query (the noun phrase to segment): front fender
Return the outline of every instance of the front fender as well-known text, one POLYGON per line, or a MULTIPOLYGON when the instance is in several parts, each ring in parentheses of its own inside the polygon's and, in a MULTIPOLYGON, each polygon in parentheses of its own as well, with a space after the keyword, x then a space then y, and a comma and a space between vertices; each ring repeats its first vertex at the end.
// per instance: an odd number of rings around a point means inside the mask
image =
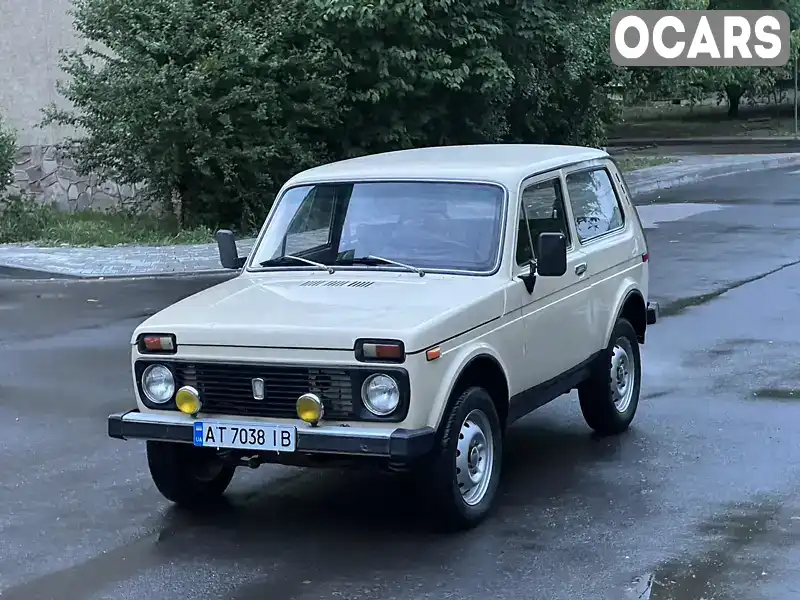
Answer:
POLYGON ((508 368, 498 352, 490 345, 482 341, 476 341, 472 343, 465 344, 448 352, 443 353, 442 358, 448 357, 448 364, 442 373, 441 384, 432 405, 428 421, 434 428, 438 428, 458 378, 467 365, 474 359, 480 356, 488 356, 494 359, 501 369, 507 381, 509 381, 508 368))

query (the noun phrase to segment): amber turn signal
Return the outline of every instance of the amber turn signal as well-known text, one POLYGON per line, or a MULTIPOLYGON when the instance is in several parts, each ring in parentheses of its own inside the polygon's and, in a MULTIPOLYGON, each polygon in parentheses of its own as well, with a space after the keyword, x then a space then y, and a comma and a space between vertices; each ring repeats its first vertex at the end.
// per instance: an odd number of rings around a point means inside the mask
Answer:
POLYGON ((438 359, 441 355, 441 351, 440 347, 437 347, 426 350, 426 360, 431 361, 438 359))

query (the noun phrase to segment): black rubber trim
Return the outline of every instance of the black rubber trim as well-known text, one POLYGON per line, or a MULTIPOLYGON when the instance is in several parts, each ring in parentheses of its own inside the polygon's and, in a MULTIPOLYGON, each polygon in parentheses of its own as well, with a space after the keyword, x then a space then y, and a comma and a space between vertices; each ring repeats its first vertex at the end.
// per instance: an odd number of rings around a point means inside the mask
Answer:
POLYGON ((433 449, 435 438, 435 431, 431 426, 418 429, 398 429, 393 432, 389 441, 389 453, 392 458, 397 458, 408 459, 420 457, 428 453, 433 449))
POLYGON ((121 413, 112 414, 108 418, 108 433, 110 437, 117 439, 142 439, 193 443, 193 428, 191 424, 166 424, 123 421, 124 416, 131 413, 139 413, 138 409, 121 413))
POLYGON ((646 324, 649 325, 655 324, 658 320, 660 315, 660 305, 656 302, 648 302, 647 307, 646 324))
MULTIPOLYGON (((422 456, 430 451, 433 447, 435 431, 430 427, 418 429, 396 429, 389 438, 380 438, 338 435, 304 435, 303 429, 298 429, 297 446, 296 451, 301 452, 336 454, 383 456, 399 460, 407 460, 422 456)), ((191 423, 181 424, 140 423, 123 420, 124 415, 140 412, 137 410, 113 414, 108 417, 108 433, 111 438, 120 439, 143 439, 193 443, 193 427, 191 423)))
POLYGON ((298 430, 297 443, 297 451, 304 452, 331 454, 389 456, 389 440, 385 438, 375 438, 367 437, 334 435, 330 436, 314 435, 303 435, 302 430, 298 430))

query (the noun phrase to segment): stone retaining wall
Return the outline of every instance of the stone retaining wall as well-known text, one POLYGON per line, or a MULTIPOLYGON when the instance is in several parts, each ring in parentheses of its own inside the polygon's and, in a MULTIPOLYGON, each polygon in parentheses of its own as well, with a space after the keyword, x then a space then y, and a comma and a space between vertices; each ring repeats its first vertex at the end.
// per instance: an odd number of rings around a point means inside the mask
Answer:
POLYGON ((72 160, 61 147, 53 145, 22 146, 18 151, 12 173, 13 180, 8 192, 13 193, 28 193, 41 203, 54 204, 62 211, 77 211, 91 209, 100 210, 123 205, 135 199, 138 191, 136 187, 100 180, 97 175, 85 175, 78 173, 72 160))

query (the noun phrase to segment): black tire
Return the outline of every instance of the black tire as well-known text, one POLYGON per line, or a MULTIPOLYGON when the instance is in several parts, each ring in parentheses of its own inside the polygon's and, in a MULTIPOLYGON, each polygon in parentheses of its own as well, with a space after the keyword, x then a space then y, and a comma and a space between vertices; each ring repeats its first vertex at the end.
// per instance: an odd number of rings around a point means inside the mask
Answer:
POLYGON ((629 428, 638 407, 641 384, 641 356, 636 333, 632 325, 625 318, 620 318, 615 325, 608 347, 601 353, 593 365, 590 377, 578 387, 581 411, 587 424, 597 433, 604 436, 620 434, 629 428), (612 380, 612 362, 614 355, 614 348, 619 345, 624 350, 633 364, 629 365, 628 372, 632 375, 630 400, 618 406, 615 402, 615 384, 612 380))
POLYGON ((427 485, 439 525, 450 531, 471 529, 483 521, 493 508, 500 477, 503 445, 503 433, 500 420, 494 403, 488 392, 480 387, 470 387, 460 394, 444 418, 442 439, 433 452, 425 472, 427 485), (470 441, 462 436, 462 426, 469 415, 480 431, 487 426, 491 434, 491 443, 486 439, 486 447, 491 446, 491 471, 486 475, 488 482, 482 496, 473 503, 468 503, 462 494, 458 479, 462 471, 457 471, 456 459, 462 457, 458 447, 461 440, 463 446, 470 441))
POLYGON ((186 444, 156 441, 148 441, 146 449, 149 469, 155 486, 166 499, 180 506, 188 508, 199 508, 218 501, 229 485, 235 472, 235 466, 223 463, 218 457, 215 450, 207 448, 200 448, 186 444))

